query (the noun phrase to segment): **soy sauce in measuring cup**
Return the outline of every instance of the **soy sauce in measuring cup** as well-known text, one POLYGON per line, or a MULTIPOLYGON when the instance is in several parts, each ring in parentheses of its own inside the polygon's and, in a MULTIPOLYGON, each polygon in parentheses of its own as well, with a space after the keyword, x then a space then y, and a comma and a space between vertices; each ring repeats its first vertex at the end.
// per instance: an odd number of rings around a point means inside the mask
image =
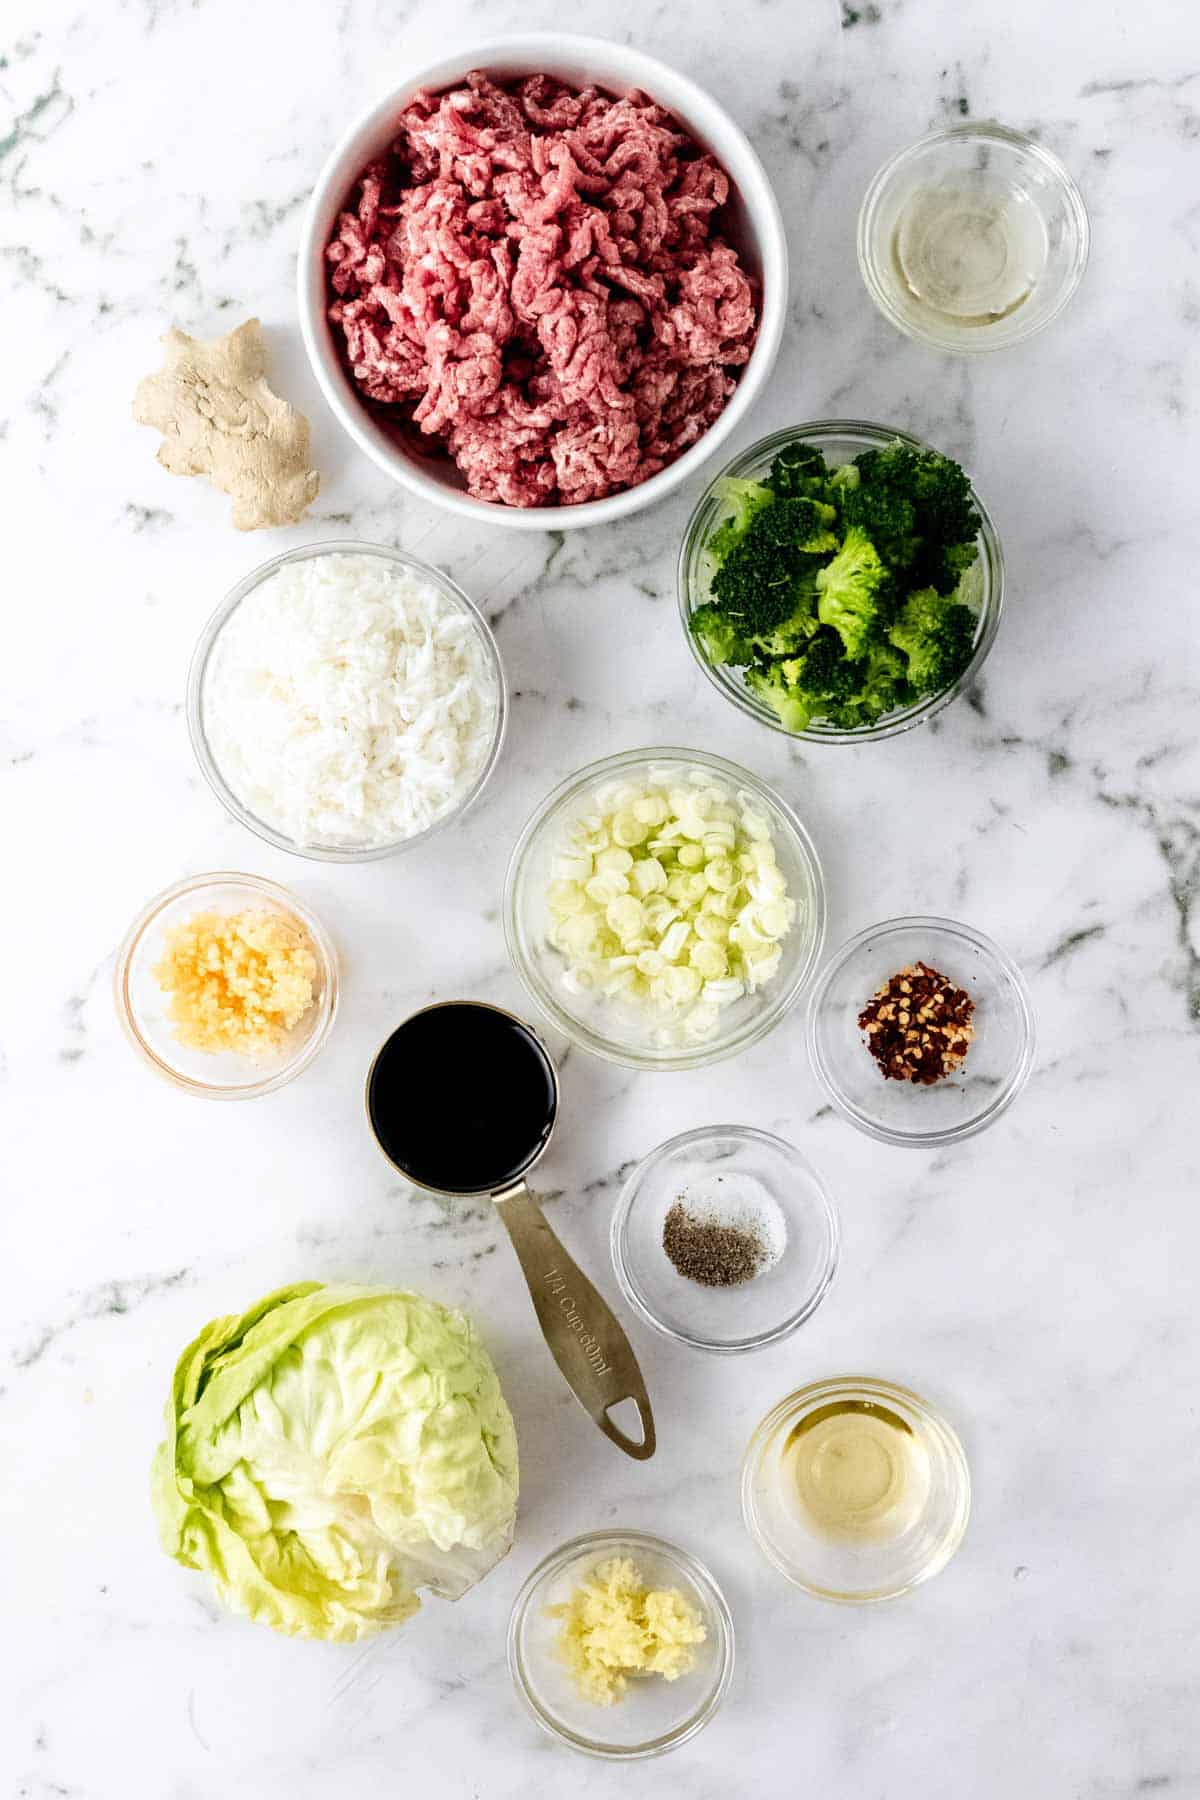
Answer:
POLYGON ((377 1055, 368 1083, 367 1102, 371 1124, 384 1153, 412 1182, 435 1191, 459 1194, 494 1193, 516 1181, 535 1161, 549 1139, 557 1110, 557 1081, 551 1061, 532 1032, 510 1015, 481 1003, 453 1002, 431 1006, 409 1018, 389 1037, 377 1055))

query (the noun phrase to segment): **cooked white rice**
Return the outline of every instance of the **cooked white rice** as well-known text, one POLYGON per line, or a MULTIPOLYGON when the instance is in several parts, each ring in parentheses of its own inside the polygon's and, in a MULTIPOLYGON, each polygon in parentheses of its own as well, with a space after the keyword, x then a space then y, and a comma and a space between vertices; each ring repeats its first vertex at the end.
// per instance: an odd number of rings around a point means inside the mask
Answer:
POLYGON ((423 832, 455 809, 477 781, 493 743, 500 697, 491 660, 473 617, 428 578, 379 556, 336 551, 286 564, 244 597, 222 628, 209 660, 202 698, 203 726, 211 753, 230 791, 248 812, 299 846, 375 849, 423 832))

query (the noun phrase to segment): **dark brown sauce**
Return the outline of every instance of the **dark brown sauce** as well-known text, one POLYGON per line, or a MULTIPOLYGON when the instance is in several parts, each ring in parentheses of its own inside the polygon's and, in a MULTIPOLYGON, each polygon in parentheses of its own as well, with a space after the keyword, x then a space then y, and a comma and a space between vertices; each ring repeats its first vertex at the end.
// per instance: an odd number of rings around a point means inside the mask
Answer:
POLYGON ((556 1116, 557 1086, 553 1065, 532 1031, 508 1014, 480 1003, 452 1002, 428 1008, 410 1017, 387 1039, 377 1056, 368 1081, 367 1102, 371 1124, 386 1155, 409 1179, 436 1191, 459 1194, 493 1193, 516 1181, 546 1145, 556 1116))

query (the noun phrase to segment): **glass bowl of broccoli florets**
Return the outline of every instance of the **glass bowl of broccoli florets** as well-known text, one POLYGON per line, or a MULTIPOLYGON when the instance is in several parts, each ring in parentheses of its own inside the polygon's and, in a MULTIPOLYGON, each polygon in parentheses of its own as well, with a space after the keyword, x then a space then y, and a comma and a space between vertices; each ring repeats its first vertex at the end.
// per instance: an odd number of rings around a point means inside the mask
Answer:
POLYGON ((701 667, 719 690, 744 711, 772 728, 810 741, 853 742, 892 736, 934 716, 973 680, 992 645, 1003 601, 1003 558, 992 522, 960 465, 915 438, 887 427, 860 421, 820 421, 797 426, 759 441, 728 465, 699 500, 685 535, 679 562, 679 598, 689 643, 701 667))

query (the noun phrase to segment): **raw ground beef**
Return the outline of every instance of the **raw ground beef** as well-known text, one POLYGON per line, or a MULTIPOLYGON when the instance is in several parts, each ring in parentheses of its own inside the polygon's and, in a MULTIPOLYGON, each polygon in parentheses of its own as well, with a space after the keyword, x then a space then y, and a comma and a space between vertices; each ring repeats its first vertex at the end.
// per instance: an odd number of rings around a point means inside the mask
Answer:
POLYGON ((715 224, 730 189, 727 175, 665 112, 636 90, 622 99, 536 75, 502 87, 477 71, 452 92, 420 94, 402 114, 390 154, 362 170, 327 247, 332 295, 328 314, 342 335, 352 376, 365 398, 445 447, 476 497, 520 507, 582 503, 643 482, 684 452, 720 415, 753 348, 758 318, 751 283, 715 224))

